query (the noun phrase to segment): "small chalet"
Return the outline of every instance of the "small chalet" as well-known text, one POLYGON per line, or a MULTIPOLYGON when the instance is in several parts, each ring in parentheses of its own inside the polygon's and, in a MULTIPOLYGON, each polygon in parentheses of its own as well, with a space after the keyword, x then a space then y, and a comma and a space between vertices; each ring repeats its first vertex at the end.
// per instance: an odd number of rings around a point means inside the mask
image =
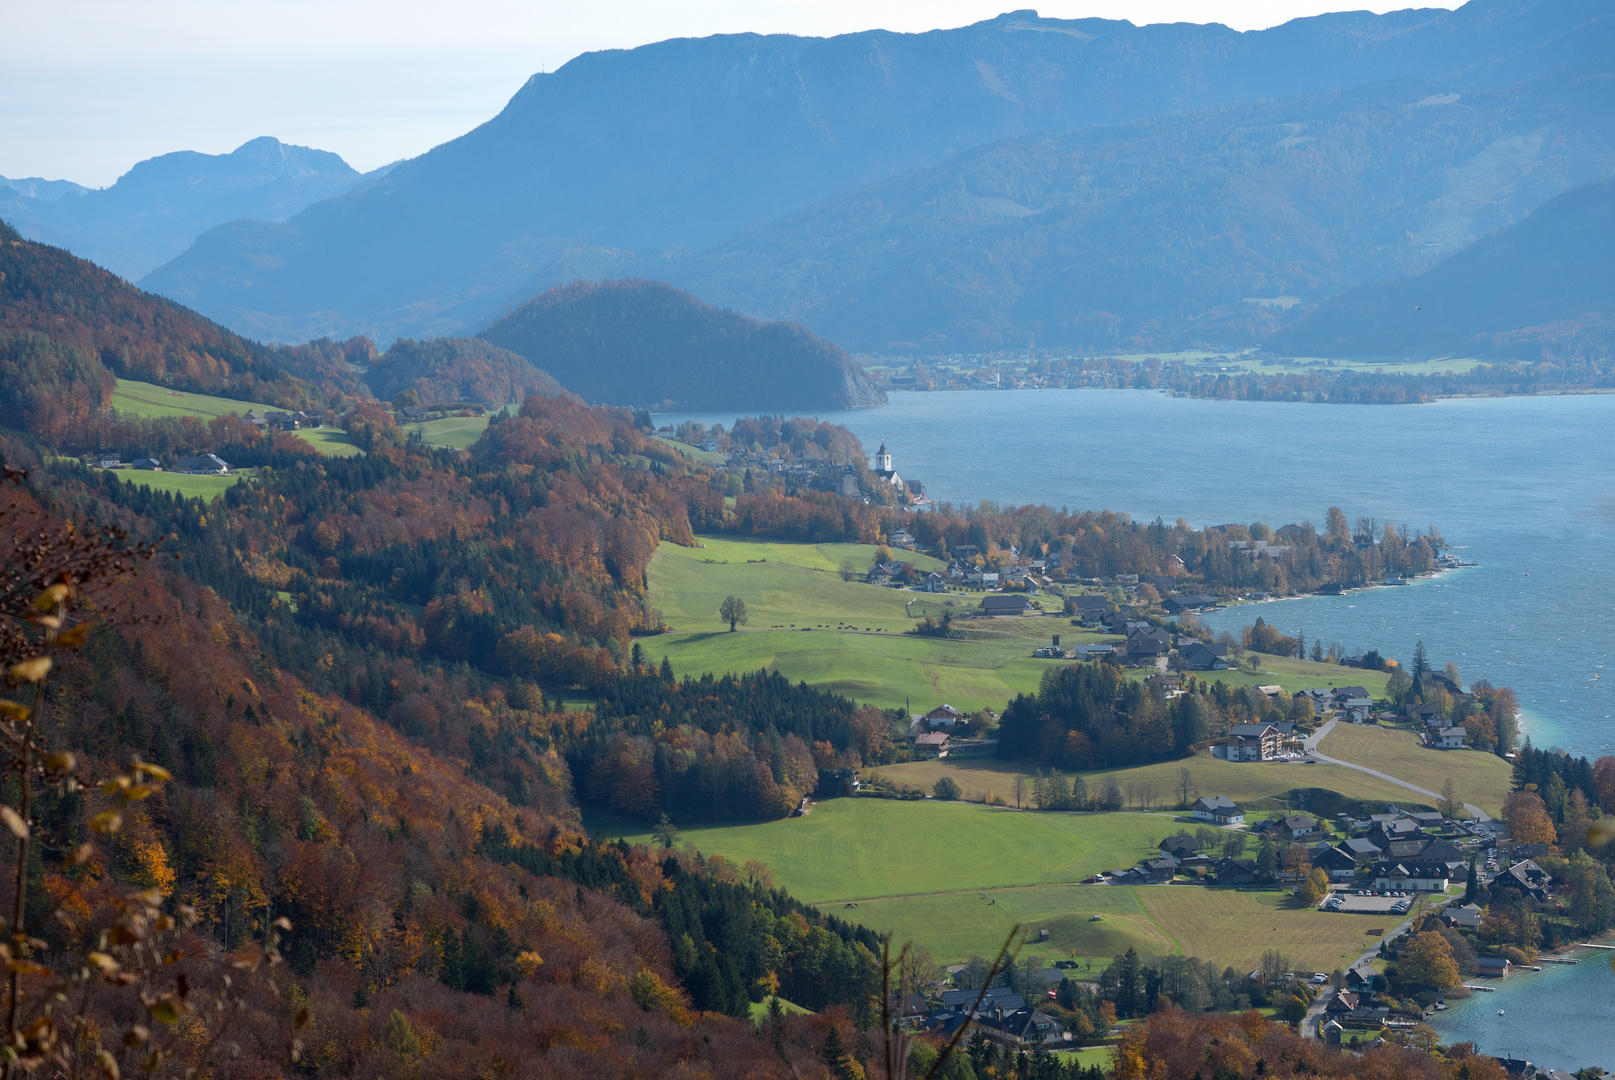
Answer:
POLYGON ((1460 726, 1439 729, 1432 733, 1432 745, 1439 749, 1464 749, 1467 734, 1466 730, 1460 726))
POLYGON ((1075 613, 1079 620, 1086 622, 1096 621, 1102 616, 1109 612, 1111 603, 1108 597, 1097 595, 1083 595, 1074 598, 1075 613))
POLYGON ((1196 800, 1192 807, 1192 815, 1196 820, 1212 822, 1219 825, 1240 824, 1244 821, 1244 813, 1230 798, 1218 795, 1202 797, 1196 800))
POLYGON ((905 530, 900 529, 888 535, 889 546, 913 550, 917 539, 905 530))
POLYGON ((940 758, 947 756, 950 748, 951 736, 944 732, 928 732, 917 737, 915 743, 917 752, 933 757, 940 758))
POLYGON ((1463 929, 1478 930, 1482 925, 1484 914, 1482 910, 1478 905, 1472 903, 1457 907, 1449 907, 1443 911, 1443 920, 1447 925, 1463 929))
POLYGON ((1229 859, 1225 858, 1216 863, 1212 871, 1213 878, 1219 885, 1244 885, 1253 884, 1256 880, 1256 865, 1251 859, 1229 859))
POLYGON ((1302 815, 1288 815, 1266 823, 1266 830, 1282 839, 1299 842, 1316 839, 1322 835, 1322 831, 1315 819, 1302 815))
POLYGON ((947 579, 935 572, 930 572, 925 577, 921 587, 924 591, 932 593, 941 593, 946 591, 947 579))
POLYGON ((1514 888, 1536 900, 1547 899, 1551 878, 1533 859, 1515 863, 1496 877, 1493 883, 1494 887, 1514 888))

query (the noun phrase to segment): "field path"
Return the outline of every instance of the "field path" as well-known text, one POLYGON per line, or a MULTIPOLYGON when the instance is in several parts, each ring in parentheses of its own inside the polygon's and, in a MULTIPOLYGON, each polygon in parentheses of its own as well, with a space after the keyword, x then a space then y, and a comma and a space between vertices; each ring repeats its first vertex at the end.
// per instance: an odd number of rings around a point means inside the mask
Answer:
MULTIPOLYGON (((1317 750, 1317 746, 1334 727, 1337 721, 1331 719, 1303 742, 1304 749, 1311 756, 1323 763, 1336 765, 1356 770, 1376 777, 1432 799, 1439 805, 1440 795, 1392 775, 1347 761, 1330 757, 1317 750)), ((1490 816, 1474 804, 1464 803, 1465 808, 1476 817, 1476 821, 1490 821, 1490 816)))

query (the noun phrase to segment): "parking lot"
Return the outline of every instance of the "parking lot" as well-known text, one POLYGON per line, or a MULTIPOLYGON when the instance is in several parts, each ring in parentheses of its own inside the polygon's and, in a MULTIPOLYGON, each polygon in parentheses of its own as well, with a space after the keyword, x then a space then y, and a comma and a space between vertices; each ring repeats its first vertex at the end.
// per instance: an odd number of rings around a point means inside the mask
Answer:
POLYGON ((1335 893, 1344 901, 1336 910, 1347 913, 1392 914, 1397 905, 1408 902, 1411 897, 1371 896, 1358 896, 1347 893, 1335 893))

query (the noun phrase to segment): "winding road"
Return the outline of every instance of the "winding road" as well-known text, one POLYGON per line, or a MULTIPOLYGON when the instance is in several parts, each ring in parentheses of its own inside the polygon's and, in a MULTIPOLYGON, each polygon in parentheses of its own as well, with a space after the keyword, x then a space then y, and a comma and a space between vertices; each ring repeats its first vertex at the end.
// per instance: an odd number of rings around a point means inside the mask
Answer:
MULTIPOLYGON (((1321 763, 1332 764, 1360 771, 1427 797, 1439 806, 1440 794, 1417 786, 1390 774, 1347 761, 1330 757, 1320 752, 1317 747, 1338 721, 1330 720, 1319 728, 1315 733, 1303 740, 1303 746, 1307 754, 1321 763)), ((1475 805, 1464 803, 1464 807, 1480 822, 1491 820, 1488 814, 1475 805)))

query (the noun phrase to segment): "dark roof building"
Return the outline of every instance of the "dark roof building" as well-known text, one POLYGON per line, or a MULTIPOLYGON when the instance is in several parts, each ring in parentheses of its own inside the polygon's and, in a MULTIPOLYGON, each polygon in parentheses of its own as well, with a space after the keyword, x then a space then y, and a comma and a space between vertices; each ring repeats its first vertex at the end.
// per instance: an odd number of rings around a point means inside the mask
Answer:
POLYGON ((991 616, 1021 615, 1027 611, 1030 605, 1026 596, 1011 594, 1007 595, 987 595, 981 599, 981 610, 984 615, 991 616))

